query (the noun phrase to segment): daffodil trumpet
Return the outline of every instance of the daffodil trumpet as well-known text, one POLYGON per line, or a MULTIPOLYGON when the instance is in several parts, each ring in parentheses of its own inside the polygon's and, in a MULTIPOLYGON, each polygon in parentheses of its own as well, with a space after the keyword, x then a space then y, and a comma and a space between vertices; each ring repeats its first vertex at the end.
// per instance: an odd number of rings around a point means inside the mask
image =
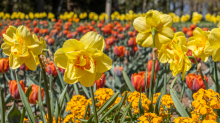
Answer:
POLYGON ((193 56, 188 56, 189 59, 193 59, 195 62, 197 66, 197 69, 200 74, 201 75, 206 88, 207 90, 208 88, 208 86, 203 74, 201 69, 201 65, 199 64, 198 63, 195 57, 193 56))

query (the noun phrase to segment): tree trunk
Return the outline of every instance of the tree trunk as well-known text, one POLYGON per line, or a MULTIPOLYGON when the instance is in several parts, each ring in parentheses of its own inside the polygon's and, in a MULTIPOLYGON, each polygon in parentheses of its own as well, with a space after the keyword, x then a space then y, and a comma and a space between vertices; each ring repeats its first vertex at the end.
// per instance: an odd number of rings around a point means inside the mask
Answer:
POLYGON ((13 6, 14 4, 13 0, 9 0, 8 2, 7 9, 7 13, 8 13, 12 14, 13 10, 13 6))
POLYGON ((142 12, 145 12, 146 6, 146 0, 143 0, 142 12))
POLYGON ((106 4, 105 11, 108 16, 108 19, 106 19, 107 24, 110 20, 111 14, 111 9, 112 5, 111 7, 112 0, 106 0, 106 4))
POLYGON ((44 0, 37 0, 37 6, 36 11, 39 12, 44 12, 44 0))

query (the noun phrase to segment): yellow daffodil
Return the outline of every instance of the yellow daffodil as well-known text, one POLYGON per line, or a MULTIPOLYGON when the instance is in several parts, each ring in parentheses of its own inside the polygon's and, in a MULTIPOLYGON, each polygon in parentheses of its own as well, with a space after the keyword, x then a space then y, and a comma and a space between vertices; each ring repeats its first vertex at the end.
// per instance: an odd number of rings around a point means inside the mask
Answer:
POLYGON ((184 53, 188 52, 187 51, 186 42, 187 40, 184 33, 182 32, 177 32, 174 34, 174 38, 169 43, 165 44, 164 43, 159 51, 159 61, 162 63, 167 63, 170 59, 172 54, 173 55, 174 53, 173 51, 174 47, 174 46, 172 45, 177 44, 182 47, 184 53))
POLYGON ((205 53, 210 54, 212 54, 212 58, 213 58, 215 62, 218 61, 220 61, 220 54, 219 56, 220 52, 220 28, 215 28, 213 29, 212 29, 209 35, 208 39, 210 46, 206 47, 205 52, 205 53))
POLYGON ((180 21, 180 17, 179 16, 175 16, 174 15, 173 20, 174 23, 178 23, 180 21))
POLYGON ((206 62, 208 59, 210 54, 208 53, 209 52, 205 53, 205 48, 207 48, 209 46, 208 37, 209 32, 205 31, 204 32, 201 28, 197 27, 193 32, 193 36, 188 39, 187 47, 191 50, 192 50, 193 53, 196 57, 201 58, 202 61, 206 62))
POLYGON ((64 43, 62 48, 58 49, 55 53, 55 62, 57 66, 66 70, 64 74, 64 81, 69 84, 71 84, 75 83, 79 81, 84 86, 89 87, 93 85, 95 81, 96 80, 100 79, 102 73, 112 68, 112 62, 110 58, 102 52, 104 48, 105 43, 104 38, 95 32, 87 32, 80 40, 80 41, 73 39, 68 40, 64 43))
POLYGON ((5 55, 9 56, 9 64, 12 69, 16 69, 22 65, 23 63, 31 70, 36 70, 38 63, 39 65, 38 54, 39 56, 42 52, 42 51, 46 46, 45 42, 42 37, 40 42, 36 35, 31 35, 31 34, 27 27, 25 27, 22 25, 17 28, 13 26, 11 26, 7 29, 6 34, 3 34, 4 39, 4 42, 1 47, 5 55))
POLYGON ((192 22, 195 24, 199 23, 200 22, 202 18, 202 14, 200 14, 197 12, 193 12, 192 22))
POLYGON ((184 80, 185 76, 185 72, 189 70, 191 67, 191 62, 187 56, 183 48, 184 47, 179 46, 176 44, 172 45, 174 46, 173 50, 173 54, 168 62, 170 65, 170 70, 172 71, 172 75, 175 76, 180 73, 182 72, 182 80, 184 80))
POLYGON ((171 16, 166 14, 162 14, 158 11, 154 10, 151 10, 147 12, 145 17, 139 17, 134 20, 133 24, 136 30, 139 32, 136 38, 136 42, 140 45, 144 47, 154 46, 153 45, 153 38, 151 33, 151 29, 155 27, 157 31, 155 35, 155 47, 159 49, 160 49, 161 45, 170 42, 173 37, 174 33, 172 29, 170 28, 172 25, 173 21, 171 16))

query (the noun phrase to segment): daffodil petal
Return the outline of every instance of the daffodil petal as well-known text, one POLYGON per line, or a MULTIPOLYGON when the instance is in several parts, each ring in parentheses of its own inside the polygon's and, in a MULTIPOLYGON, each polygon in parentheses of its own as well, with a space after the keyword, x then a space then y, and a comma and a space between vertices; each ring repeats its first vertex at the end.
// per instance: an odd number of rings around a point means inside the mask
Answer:
POLYGON ((96 75, 95 80, 99 80, 102 76, 102 73, 96 73, 96 75))
POLYGON ((74 51, 83 50, 85 46, 83 43, 78 41, 79 40, 74 39, 70 39, 70 40, 65 41, 63 45, 63 50, 65 53, 70 51, 74 51))
POLYGON ((161 15, 159 11, 155 10, 149 10, 146 14, 145 16, 146 22, 147 25, 151 27, 157 27, 157 25, 161 22, 160 15, 161 15))
POLYGON ((6 43, 3 43, 1 46, 2 50, 3 48, 3 53, 8 56, 10 56, 11 52, 10 53, 11 47, 11 46, 6 43))
POLYGON ((67 63, 68 59, 63 50, 63 48, 61 48, 57 50, 54 55, 54 60, 56 65, 61 68, 65 69, 67 67, 67 63))
POLYGON ((34 55, 30 50, 29 55, 29 56, 27 60, 25 60, 25 65, 31 70, 36 70, 37 68, 36 60, 35 59, 34 55))
POLYGON ((220 28, 216 28, 212 29, 208 38, 210 44, 213 48, 217 48, 220 47, 220 28))
POLYGON ((3 35, 4 38, 3 39, 5 43, 11 46, 15 44, 14 43, 13 39, 8 36, 4 34, 3 35))
POLYGON ((16 35, 19 39, 20 38, 21 41, 25 41, 27 46, 32 45, 33 41, 32 35, 31 34, 28 28, 22 25, 18 27, 16 31, 16 35))
POLYGON ((161 22, 163 25, 163 26, 167 27, 171 27, 173 22, 173 20, 171 16, 167 14, 163 14, 160 16, 161 22))
POLYGON ((213 54, 213 58, 215 62, 220 61, 220 54, 219 56, 220 52, 220 48, 219 48, 215 50, 214 50, 213 54))
POLYGON ((140 33, 139 32, 136 38, 136 42, 140 45, 144 47, 148 47, 153 45, 153 39, 151 34, 149 33, 144 34, 140 33))
POLYGON ((140 33, 144 34, 145 33, 150 32, 150 25, 149 27, 146 23, 145 17, 138 17, 134 20, 133 24, 134 28, 140 33))
POLYGON ((16 32, 16 27, 12 26, 8 26, 10 27, 6 30, 6 35, 13 39, 13 37, 16 32))
POLYGON ((93 57, 93 58, 96 62, 95 65, 96 63, 96 68, 98 73, 103 73, 111 69, 112 67, 112 61, 107 55, 100 51, 96 51, 98 52, 94 54, 93 57))
POLYGON ((210 45, 208 46, 203 50, 205 50, 205 54, 213 55, 211 54, 214 52, 215 48, 214 48, 210 45))
POLYGON ((90 87, 94 84, 96 77, 96 72, 94 73, 86 72, 86 74, 84 74, 84 77, 80 77, 79 80, 82 85, 86 87, 90 87))
POLYGON ((11 54, 9 57, 9 65, 12 69, 16 69, 20 67, 25 61, 25 59, 23 58, 16 57, 11 54))
POLYGON ((40 42, 38 38, 34 33, 32 36, 34 41, 36 42, 33 44, 28 46, 28 47, 34 54, 35 55, 40 55, 42 53, 43 49, 42 43, 41 45, 40 42))
POLYGON ((105 42, 103 37, 95 32, 91 31, 87 33, 83 36, 82 37, 80 40, 80 42, 84 43, 85 44, 86 44, 85 48, 94 48, 99 50, 102 51, 104 50, 105 42))
POLYGON ((163 27, 162 29, 158 30, 158 34, 157 32, 158 36, 158 38, 160 43, 165 44, 170 42, 174 35, 174 33, 172 29, 168 27, 163 27))

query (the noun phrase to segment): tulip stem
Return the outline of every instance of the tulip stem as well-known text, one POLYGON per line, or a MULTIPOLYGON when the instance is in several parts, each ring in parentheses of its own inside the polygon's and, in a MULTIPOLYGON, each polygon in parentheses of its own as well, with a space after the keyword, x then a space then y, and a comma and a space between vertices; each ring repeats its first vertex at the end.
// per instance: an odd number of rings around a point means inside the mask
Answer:
POLYGON ((4 87, 4 95, 6 98, 6 82, 5 75, 4 74, 6 73, 3 73, 3 77, 4 87))
POLYGON ((95 103, 94 94, 92 86, 90 87, 89 87, 92 101, 92 107, 94 115, 95 123, 98 123, 98 119, 97 114, 95 103))
POLYGON ((218 71, 217 66, 217 62, 214 62, 214 68, 215 80, 216 88, 216 92, 220 93, 219 92, 219 88, 218 77, 218 72, 217 74, 218 71))
MULTIPOLYGON (((197 67, 199 74, 200 72, 200 74, 202 78, 206 89, 208 89, 208 85, 203 75, 202 70, 201 68, 198 69, 197 67)), ((198 63, 195 57, 193 56, 188 56, 189 59, 193 59, 195 62, 198 68, 198 63)))
MULTIPOLYGON (((149 98, 151 101, 152 103, 153 101, 153 89, 154 91, 153 87, 154 89, 153 83, 154 79, 155 67, 156 58, 154 57, 153 60, 153 64, 151 74, 150 85, 149 98)), ((153 40, 153 50, 155 47, 155 38, 156 28, 152 28, 151 32, 153 40)), ((154 55, 153 56, 156 56, 154 52, 154 49, 152 52, 154 55)))

